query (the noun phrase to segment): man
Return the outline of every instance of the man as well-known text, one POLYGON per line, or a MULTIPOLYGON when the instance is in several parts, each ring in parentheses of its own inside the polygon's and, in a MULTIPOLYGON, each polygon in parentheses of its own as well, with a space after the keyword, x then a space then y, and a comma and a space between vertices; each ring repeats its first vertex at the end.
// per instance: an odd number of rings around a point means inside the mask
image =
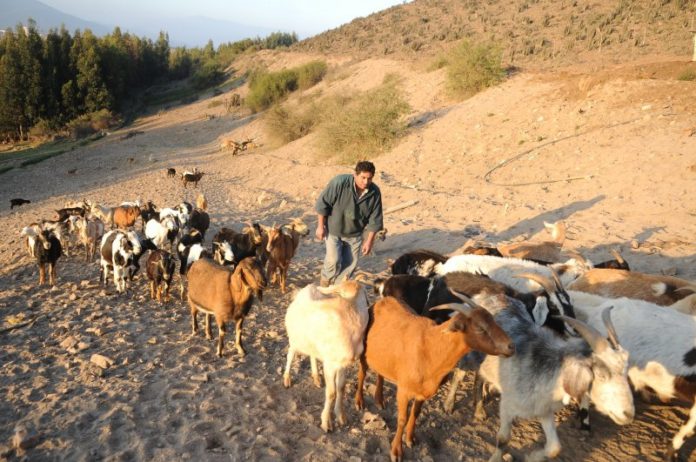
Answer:
POLYGON ((326 241, 326 254, 321 274, 321 286, 336 284, 351 277, 357 265, 360 250, 364 256, 371 252, 376 234, 383 226, 382 202, 380 190, 373 182, 375 171, 375 165, 368 161, 359 161, 356 166, 354 173, 338 175, 331 180, 319 197, 316 204, 318 219, 316 234, 317 239, 326 241), (363 243, 363 231, 367 231, 367 235, 363 243))

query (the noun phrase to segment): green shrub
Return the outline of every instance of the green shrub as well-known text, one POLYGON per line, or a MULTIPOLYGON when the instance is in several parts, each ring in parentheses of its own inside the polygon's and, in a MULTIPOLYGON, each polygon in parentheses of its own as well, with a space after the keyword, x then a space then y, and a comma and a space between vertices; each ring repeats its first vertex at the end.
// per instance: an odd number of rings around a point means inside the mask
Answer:
POLYGON ((502 53, 497 46, 490 44, 473 44, 465 40, 450 53, 447 77, 448 88, 455 97, 467 98, 486 88, 501 82, 505 76, 505 72, 501 65, 502 53))
POLYGON ((71 134, 72 138, 76 139, 83 138, 99 131, 108 129, 117 126, 121 123, 120 119, 107 109, 102 109, 102 110, 82 115, 68 122, 67 127, 71 134))
POLYGON ((325 61, 317 60, 316 61, 312 61, 296 68, 298 76, 298 85, 300 89, 307 89, 319 83, 326 75, 328 67, 325 61))
POLYGON ((245 100, 246 104, 253 112, 257 112, 267 108, 284 98, 288 93, 298 89, 298 75, 296 71, 292 70, 283 70, 278 72, 266 73, 255 75, 250 79, 249 93, 245 100))
POLYGON ((321 112, 315 103, 313 103, 303 108, 295 108, 291 109, 280 105, 275 105, 265 114, 264 121, 271 137, 283 144, 296 140, 305 136, 315 127, 320 117, 321 112))
POLYGON ((692 69, 687 69, 678 75, 677 79, 681 81, 695 81, 696 79, 696 70, 692 69))
POLYGON ((47 138, 55 134, 58 130, 57 124, 49 120, 41 118, 29 131, 30 137, 35 138, 47 138))
POLYGON ((405 129, 406 125, 402 116, 410 111, 410 107, 395 84, 389 83, 364 93, 351 100, 345 98, 335 98, 327 102, 324 111, 323 122, 319 128, 320 138, 324 147, 331 155, 338 153, 341 160, 350 164, 360 159, 370 158, 390 148, 395 140, 405 129))
POLYGON ((217 84, 223 80, 224 74, 221 64, 213 61, 208 61, 197 69, 194 73, 191 79, 191 82, 195 89, 203 89, 217 84))

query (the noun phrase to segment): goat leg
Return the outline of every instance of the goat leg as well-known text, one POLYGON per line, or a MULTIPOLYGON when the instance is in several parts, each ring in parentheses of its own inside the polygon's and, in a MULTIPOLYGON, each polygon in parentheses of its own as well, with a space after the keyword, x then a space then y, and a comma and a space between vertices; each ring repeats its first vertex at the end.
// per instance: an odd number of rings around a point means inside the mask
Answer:
POLYGON ((321 379, 318 372, 317 360, 314 356, 310 356, 311 373, 314 384, 319 388, 321 388, 322 384, 321 383, 321 379))
POLYGON ((45 264, 39 264, 39 285, 43 285, 45 282, 45 264))
POLYGON ((475 407, 474 415, 475 419, 480 420, 484 420, 487 416, 485 406, 487 395, 485 391, 485 384, 479 373, 477 372, 475 376, 474 387, 474 409, 475 407))
POLYGON ((397 386, 397 406, 398 410, 397 425, 396 433, 392 441, 390 454, 392 462, 401 462, 403 459, 403 452, 402 441, 403 431, 407 421, 409 398, 406 392, 397 386))
POLYGON ((345 393, 346 375, 346 370, 344 367, 340 367, 337 371, 336 376, 336 397, 334 410, 337 421, 339 425, 344 426, 346 423, 345 414, 343 404, 343 398, 345 393))
POLYGON ((500 413, 500 426, 496 438, 496 448, 489 460, 489 462, 502 462, 504 453, 510 440, 512 421, 513 423, 513 416, 509 413, 505 404, 504 394, 501 398, 499 415, 500 413))
POLYGON ((586 392, 581 399, 579 405, 577 416, 580 423, 580 429, 589 432, 591 431, 589 411, 590 401, 589 397, 586 392))
MULTIPOLYGON (((206 339, 211 340, 212 336, 210 327, 210 323, 212 315, 206 313, 205 316, 205 331, 206 339)), ((219 324, 218 327, 220 327, 219 324)))
POLYGON ((406 427, 406 437, 405 439, 407 447, 411 448, 415 440, 415 434, 414 436, 416 419, 417 419, 419 415, 424 401, 416 399, 414 399, 411 409, 411 412, 406 427))
POLYGON ((384 381, 384 377, 378 374, 375 388, 374 399, 375 403, 379 409, 384 409, 383 389, 384 381))
POLYGON ((283 377, 283 383, 285 388, 289 388, 291 385, 291 376, 290 372, 291 370, 292 362, 294 358, 295 351, 289 346, 287 356, 286 365, 283 377))
POLYGON ((54 286, 56 282, 56 262, 51 262, 53 263, 49 263, 49 277, 51 286, 54 286))
POLYGON ((217 355, 218 357, 222 357, 223 346, 224 338, 226 331, 226 324, 219 319, 216 319, 216 320, 218 324, 219 338, 218 337, 217 355))
POLYGON ((325 401, 324 408, 321 415, 321 427, 325 432, 329 432, 333 430, 331 410, 333 404, 336 399, 336 375, 337 371, 335 365, 324 363, 325 385, 326 383, 325 394, 325 401))
POLYGON ((364 405, 363 388, 365 376, 368 369, 367 362, 364 353, 360 358, 359 362, 358 375, 358 381, 356 389, 356 393, 354 399, 354 403, 356 410, 360 410, 364 409, 364 405))
POLYGON ((456 368, 453 372, 450 381, 448 394, 444 404, 444 408, 446 412, 450 414, 453 412, 456 399, 456 394, 458 387, 465 375, 465 373, 462 369, 456 368))
POLYGON ((244 319, 242 317, 236 321, 235 335, 236 334, 235 346, 240 356, 244 357, 246 354, 242 344, 242 327, 244 319))
POLYGON ((150 291, 151 299, 154 300, 155 298, 155 283, 154 281, 150 281, 150 291))
POLYGON ((192 326, 192 334, 190 335, 194 336, 197 333, 198 329, 197 320, 196 318, 197 310, 194 304, 190 302, 190 306, 192 318, 191 324, 192 326))

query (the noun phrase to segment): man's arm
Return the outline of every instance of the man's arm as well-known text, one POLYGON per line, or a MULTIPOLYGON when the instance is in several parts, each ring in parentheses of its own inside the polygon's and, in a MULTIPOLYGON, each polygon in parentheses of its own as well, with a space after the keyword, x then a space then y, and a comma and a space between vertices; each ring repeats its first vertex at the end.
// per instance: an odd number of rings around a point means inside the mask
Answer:
POLYGON ((317 216, 318 220, 317 227, 315 234, 317 239, 321 241, 325 239, 327 235, 326 216, 319 214, 317 216))
POLYGON ((369 231, 362 245, 362 254, 365 256, 370 254, 372 250, 376 233, 372 231, 369 231))

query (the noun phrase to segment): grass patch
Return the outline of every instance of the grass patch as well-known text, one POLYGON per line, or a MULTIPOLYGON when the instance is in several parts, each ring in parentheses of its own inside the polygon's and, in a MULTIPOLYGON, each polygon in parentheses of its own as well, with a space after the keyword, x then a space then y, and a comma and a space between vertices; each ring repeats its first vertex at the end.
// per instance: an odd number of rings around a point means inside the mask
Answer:
POLYGON ((492 44, 474 44, 468 41, 463 41, 460 45, 453 49, 449 56, 449 65, 447 73, 447 86, 451 94, 458 98, 467 98, 486 88, 497 84, 505 78, 505 71, 501 65, 502 55, 500 48, 492 44))
POLYGON ((322 80, 327 73, 327 64, 323 61, 313 61, 301 66, 274 72, 269 72, 262 70, 254 71, 249 78, 249 92, 244 103, 254 112, 258 112, 280 102, 290 93, 296 90, 309 88, 322 80))
POLYGON ((224 104, 224 101, 220 100, 213 100, 208 103, 207 108, 213 108, 218 107, 224 104))
POLYGON ((319 126, 319 137, 327 153, 339 155, 340 161, 349 164, 361 159, 371 158, 389 149, 397 138, 405 131, 406 123, 402 117, 410 111, 410 107, 397 87, 394 83, 388 83, 351 99, 344 97, 337 97, 327 101, 322 119, 325 121, 319 126))
POLYGON ((13 169, 15 167, 9 166, 5 166, 7 167, 0 167, 0 174, 6 173, 7 172, 13 169))
POLYGON ((695 81, 696 79, 696 70, 692 69, 687 69, 678 75, 677 80, 684 81, 695 81))
POLYGON ((267 129, 273 139, 281 144, 285 144, 303 137, 309 133, 317 124, 321 116, 322 111, 315 102, 303 107, 297 107, 291 108, 279 105, 275 105, 265 114, 264 121, 267 129))

